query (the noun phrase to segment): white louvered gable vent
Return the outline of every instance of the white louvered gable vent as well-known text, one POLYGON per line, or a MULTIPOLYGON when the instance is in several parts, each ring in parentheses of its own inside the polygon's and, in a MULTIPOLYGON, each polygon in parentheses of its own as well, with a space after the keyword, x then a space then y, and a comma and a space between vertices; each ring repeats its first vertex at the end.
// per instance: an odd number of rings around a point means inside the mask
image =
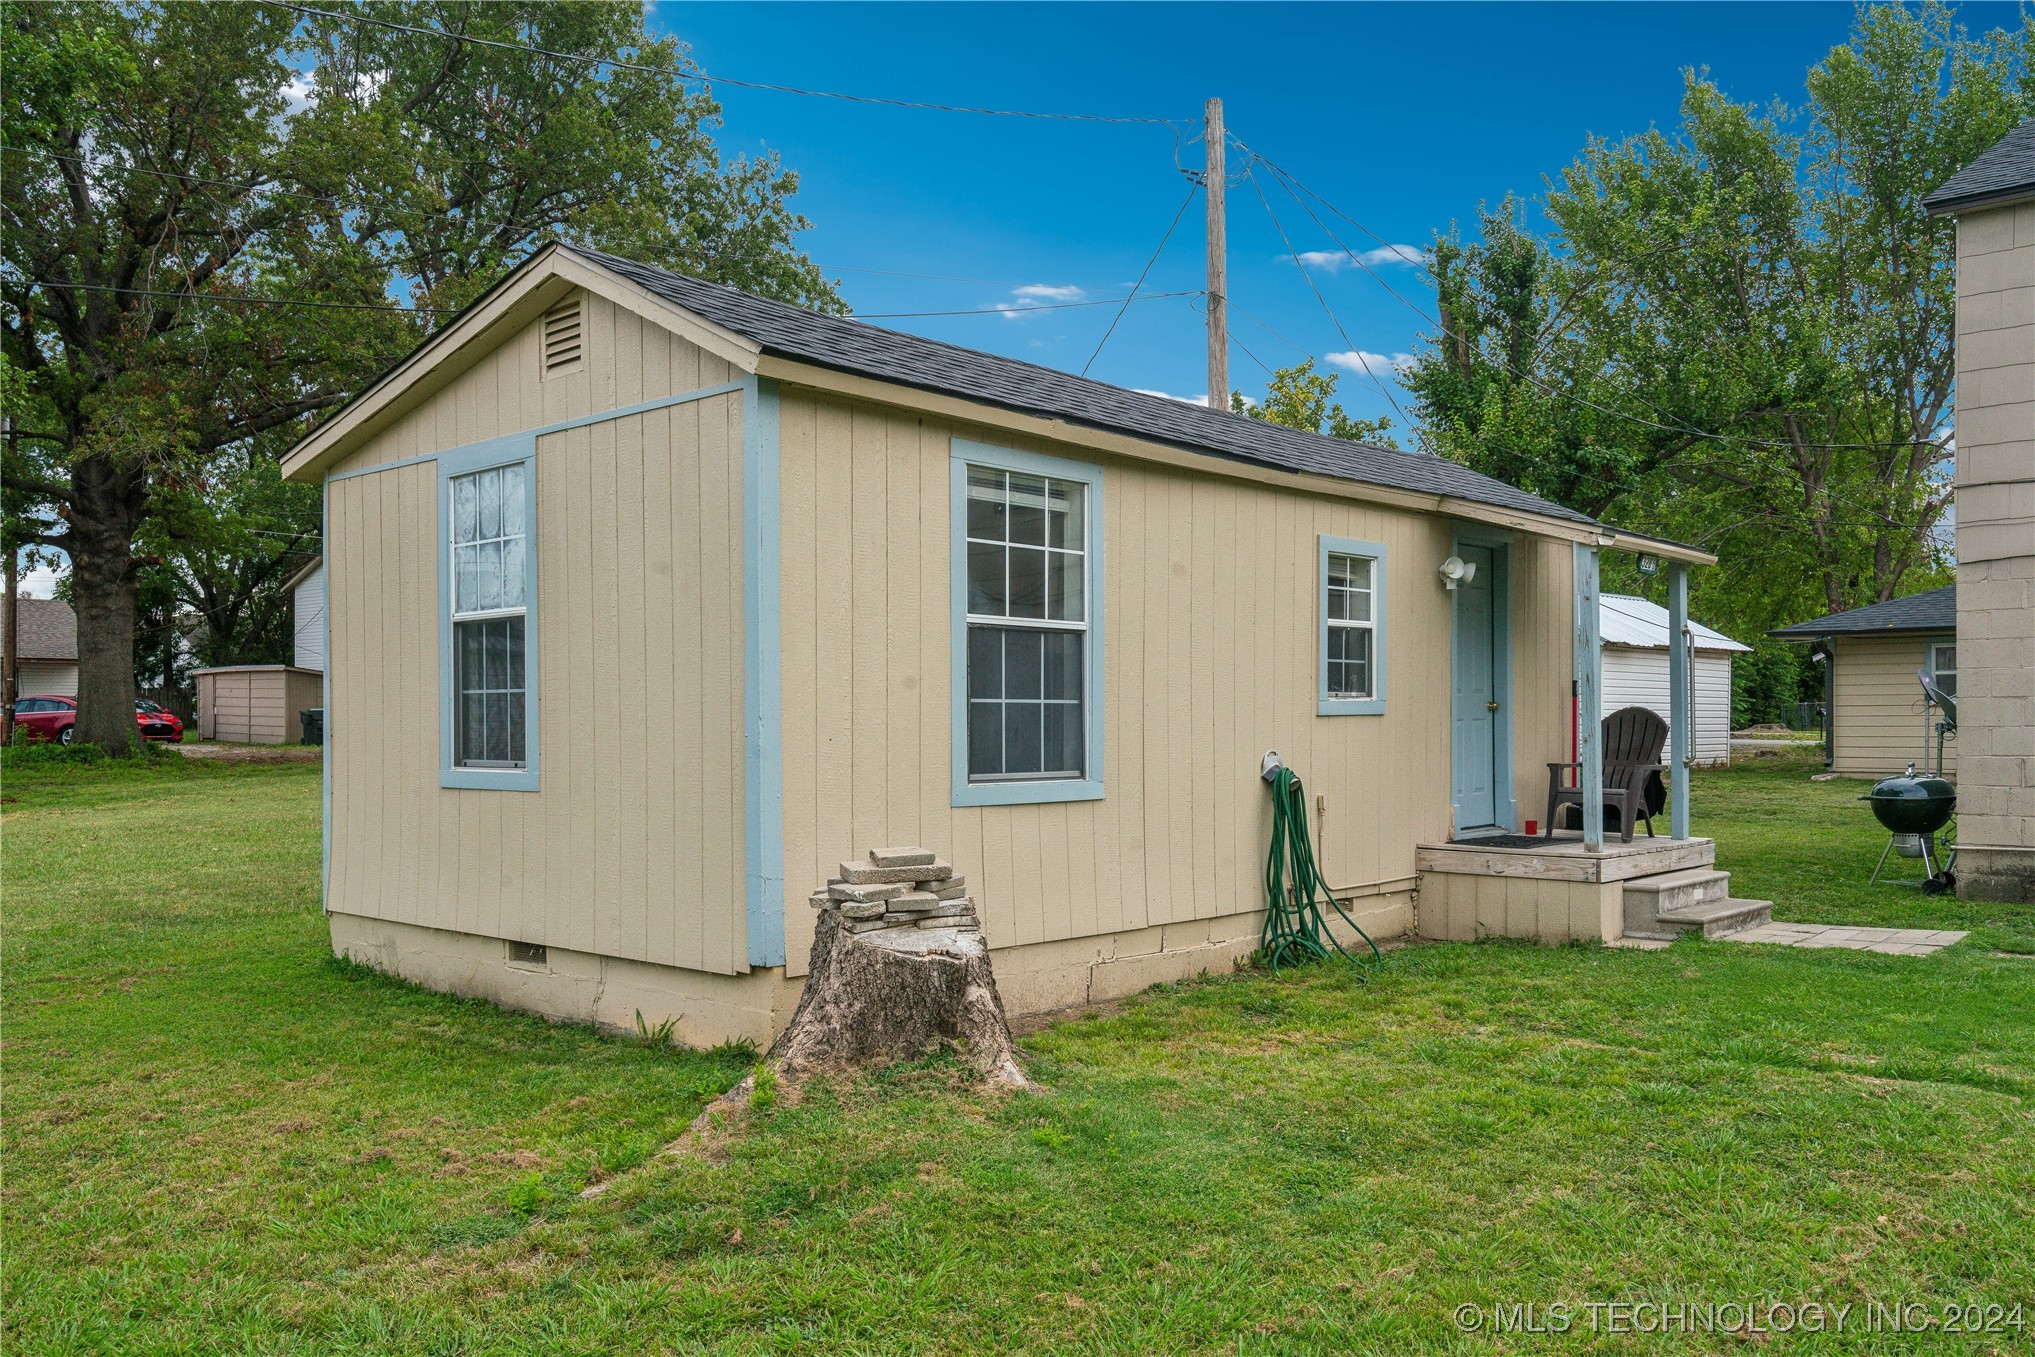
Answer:
POLYGON ((543 317, 543 373, 548 378, 576 371, 581 367, 584 353, 582 299, 575 298, 551 308, 543 317))

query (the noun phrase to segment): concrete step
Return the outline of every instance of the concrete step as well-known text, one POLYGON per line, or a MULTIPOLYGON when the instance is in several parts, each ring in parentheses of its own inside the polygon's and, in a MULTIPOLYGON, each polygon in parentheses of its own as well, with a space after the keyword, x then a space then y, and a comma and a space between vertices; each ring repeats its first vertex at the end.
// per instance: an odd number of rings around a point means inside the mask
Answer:
POLYGON ((1729 893, 1729 873, 1703 866, 1627 879, 1622 885, 1625 932, 1644 936, 1654 929, 1655 922, 1664 912, 1725 900, 1729 893))
POLYGON ((1637 931, 1628 927, 1627 936, 1668 940, 1689 933, 1698 933, 1707 938, 1715 938, 1755 928, 1771 922, 1773 905, 1769 901, 1726 898, 1662 911, 1650 925, 1637 931))

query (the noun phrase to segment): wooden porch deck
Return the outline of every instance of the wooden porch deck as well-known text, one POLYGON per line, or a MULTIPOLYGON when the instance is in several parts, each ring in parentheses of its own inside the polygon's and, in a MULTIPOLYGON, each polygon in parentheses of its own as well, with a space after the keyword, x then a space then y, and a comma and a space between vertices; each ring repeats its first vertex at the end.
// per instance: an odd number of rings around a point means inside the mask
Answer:
POLYGON ((1485 936, 1519 937, 1551 944, 1594 939, 1610 943, 1626 935, 1625 882, 1712 867, 1716 858, 1714 839, 1635 838, 1630 844, 1609 840, 1595 853, 1585 849, 1579 835, 1558 835, 1538 846, 1513 848, 1484 846, 1472 843, 1429 843, 1416 846, 1416 926, 1422 936, 1437 940, 1467 940, 1485 936))

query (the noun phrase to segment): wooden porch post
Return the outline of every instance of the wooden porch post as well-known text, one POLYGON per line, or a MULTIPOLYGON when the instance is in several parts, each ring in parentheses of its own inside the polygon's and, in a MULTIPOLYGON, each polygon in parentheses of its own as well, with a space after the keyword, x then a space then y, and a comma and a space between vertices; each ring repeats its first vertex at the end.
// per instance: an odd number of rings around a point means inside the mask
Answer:
POLYGON ((1670 660, 1670 691, 1671 839, 1688 839, 1690 815, 1689 786, 1691 763, 1690 640, 1687 614, 1688 566, 1677 560, 1668 564, 1668 616, 1670 660))
POLYGON ((1577 543, 1574 547, 1574 667, 1578 693, 1577 758, 1581 765, 1578 783, 1582 798, 1582 828, 1585 851, 1600 851, 1603 839, 1603 803, 1601 725, 1601 670, 1602 660, 1598 548, 1577 543))

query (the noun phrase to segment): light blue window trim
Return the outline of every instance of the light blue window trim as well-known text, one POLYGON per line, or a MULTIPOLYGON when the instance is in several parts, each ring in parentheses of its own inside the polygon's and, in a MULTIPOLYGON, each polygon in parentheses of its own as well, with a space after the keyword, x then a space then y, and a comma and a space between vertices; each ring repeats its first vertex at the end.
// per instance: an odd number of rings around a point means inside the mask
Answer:
POLYGON ((1318 540, 1317 601, 1318 615, 1317 660, 1318 716, 1379 715, 1386 711, 1387 641, 1387 548, 1380 543, 1322 535, 1318 540), (1366 558, 1372 561, 1372 614, 1373 650, 1371 668, 1372 696, 1364 698, 1331 696, 1329 684, 1329 559, 1332 554, 1366 558))
POLYGON ((744 638, 744 763, 747 953, 751 967, 777 966, 785 963, 785 862, 783 812, 783 741, 780 606, 780 427, 778 386, 773 380, 751 377, 744 384, 743 424, 744 638))
POLYGON ((958 807, 1058 803, 1104 798, 1104 535, 1103 474, 1100 466, 956 438, 951 445, 950 480, 951 736, 952 805, 958 807), (1077 482, 1085 486, 1085 610, 1088 621, 1084 651, 1085 776, 1081 778, 970 782, 968 773, 967 470, 971 464, 1077 482))
POLYGON ((438 453, 438 503, 441 787, 532 792, 539 790, 539 600, 537 582, 536 433, 521 433, 438 453), (524 555, 525 640, 524 645, 525 767, 518 769, 456 767, 457 689, 454 656, 452 533, 452 479, 472 473, 519 463, 524 465, 525 526, 528 539, 524 555))
MULTIPOLYGON (((533 438, 618 420, 708 398, 745 390, 745 382, 736 381, 716 385, 562 421, 525 431, 516 436, 533 438)), ((418 456, 331 473, 327 479, 335 481, 390 471, 436 460, 441 454, 427 453, 418 456)))

